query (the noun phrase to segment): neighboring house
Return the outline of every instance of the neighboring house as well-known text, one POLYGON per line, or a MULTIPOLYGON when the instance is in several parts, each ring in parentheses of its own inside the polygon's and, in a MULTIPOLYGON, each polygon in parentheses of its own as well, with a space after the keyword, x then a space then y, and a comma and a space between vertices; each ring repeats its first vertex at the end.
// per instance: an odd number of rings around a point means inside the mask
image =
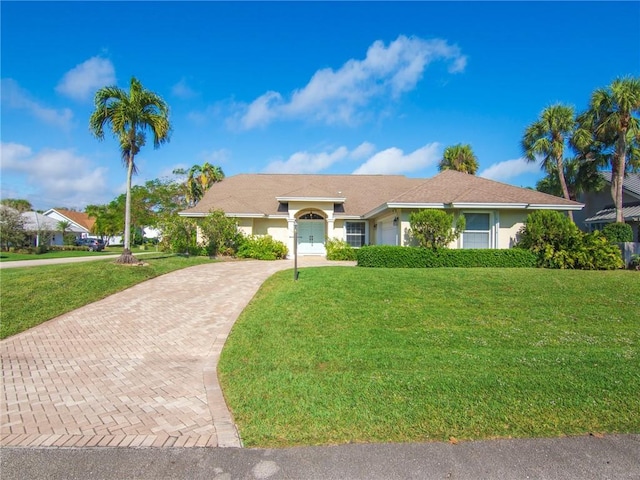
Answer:
MULTIPOLYGON (((56 224, 60 221, 68 221, 71 226, 70 232, 76 234, 76 238, 85 238, 90 236, 92 228, 95 223, 95 219, 89 217, 86 213, 62 209, 50 209, 44 212, 44 216, 54 219, 56 224)), ((60 241, 56 241, 55 245, 63 245, 62 237, 60 241)), ((59 230, 57 226, 55 230, 59 230)), ((61 237, 61 234, 57 235, 61 237)))
MULTIPOLYGON (((46 237, 47 238, 46 245, 63 245, 62 234, 58 227, 58 220, 49 216, 44 215, 34 211, 30 211, 21 213, 24 223, 24 230, 30 233, 32 246, 38 246, 44 243, 44 232, 47 232, 46 237)), ((82 229, 76 225, 72 224, 67 231, 74 234, 78 237, 83 233, 82 229)))
MULTIPOLYGON (((585 231, 592 231, 601 229, 606 224, 615 222, 616 216, 616 210, 611 195, 611 172, 600 172, 605 181, 605 187, 599 192, 589 192, 580 196, 579 200, 586 205, 582 212, 574 214, 575 223, 585 231)), ((631 224, 634 234, 634 242, 640 242, 640 173, 629 173, 624 177, 623 188, 623 215, 626 223, 631 224)))
POLYGON ((268 234, 287 245, 289 252, 293 252, 294 225, 298 227, 298 254, 303 255, 325 255, 325 238, 343 239, 355 248, 370 244, 397 245, 411 245, 409 216, 412 212, 427 208, 443 209, 456 215, 464 214, 466 218, 466 229, 458 240, 451 244, 451 248, 510 248, 516 240, 516 234, 531 211, 541 209, 565 211, 582 209, 583 204, 532 190, 516 187, 448 169, 429 179, 412 178, 396 175, 346 175, 246 174, 228 177, 213 186, 196 206, 179 213, 186 217, 205 217, 211 210, 219 209, 237 220, 240 228, 246 234, 263 235, 268 234))

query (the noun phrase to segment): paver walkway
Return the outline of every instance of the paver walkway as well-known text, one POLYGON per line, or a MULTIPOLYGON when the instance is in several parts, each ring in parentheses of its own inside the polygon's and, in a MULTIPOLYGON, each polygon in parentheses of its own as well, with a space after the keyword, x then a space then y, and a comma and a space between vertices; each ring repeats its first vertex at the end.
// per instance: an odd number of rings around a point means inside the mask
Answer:
MULTIPOLYGON (((69 313, 0 342, 2 366, 0 409, 0 446, 42 446, 67 447, 114 446, 188 447, 240 446, 240 441, 218 384, 216 370, 219 354, 233 323, 265 279, 278 270, 293 268, 293 261, 260 262, 246 261, 217 263, 192 267, 156 278, 69 313)), ((302 259, 298 265, 348 265, 353 263, 327 262, 322 259, 302 259)))

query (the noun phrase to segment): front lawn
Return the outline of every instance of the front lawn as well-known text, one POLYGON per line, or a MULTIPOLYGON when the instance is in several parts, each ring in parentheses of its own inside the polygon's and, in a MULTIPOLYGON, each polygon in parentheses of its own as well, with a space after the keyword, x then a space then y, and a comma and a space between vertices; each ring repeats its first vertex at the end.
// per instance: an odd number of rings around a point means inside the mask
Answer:
MULTIPOLYGON (((25 260, 40 260, 58 258, 83 257, 90 256, 99 256, 121 254, 123 249, 122 246, 110 246, 99 252, 92 252, 84 250, 52 251, 40 254, 35 254, 19 253, 0 251, 0 262, 5 262, 25 260)), ((148 251, 155 252, 156 250, 155 246, 143 250, 138 247, 134 247, 132 250, 133 254, 148 251)))
POLYGON ((127 266, 117 265, 107 259, 103 261, 6 269, 0 269, 1 298, 0 319, 0 339, 20 332, 67 312, 157 276, 182 268, 212 262, 206 257, 192 257, 188 258, 163 254, 153 254, 148 256, 140 257, 147 265, 143 266, 127 266))
POLYGON ((371 269, 334 267, 301 269, 299 281, 293 283, 290 272, 280 272, 268 280, 235 325, 223 351, 219 368, 221 384, 246 447, 269 447, 360 442, 404 442, 505 437, 543 437, 592 433, 640 432, 640 274, 627 271, 600 272, 529 269, 371 269))

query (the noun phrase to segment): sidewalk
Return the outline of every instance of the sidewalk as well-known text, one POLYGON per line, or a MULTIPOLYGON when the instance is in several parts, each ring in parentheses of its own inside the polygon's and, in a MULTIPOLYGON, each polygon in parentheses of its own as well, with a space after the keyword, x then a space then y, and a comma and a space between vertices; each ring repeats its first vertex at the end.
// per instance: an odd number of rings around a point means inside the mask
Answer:
MULTIPOLYGON (((0 269, 27 267, 49 265, 71 263, 77 263, 117 258, 121 255, 119 253, 115 254, 96 256, 68 257, 30 260, 6 261, 0 262, 0 269)), ((135 256, 156 254, 159 252, 136 252, 135 256)))

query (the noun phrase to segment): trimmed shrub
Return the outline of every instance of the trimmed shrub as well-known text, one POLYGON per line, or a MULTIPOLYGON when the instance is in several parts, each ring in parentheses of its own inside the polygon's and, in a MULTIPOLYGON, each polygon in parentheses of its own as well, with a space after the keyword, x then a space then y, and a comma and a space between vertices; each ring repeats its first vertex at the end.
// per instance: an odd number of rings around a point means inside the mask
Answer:
POLYGON ((454 230, 454 216, 441 210, 433 209, 424 209, 410 214, 411 234, 418 242, 421 247, 436 249, 441 248, 446 248, 451 242, 459 237, 465 227, 465 218, 461 214, 458 218, 454 230))
POLYGON ((282 242, 275 240, 269 235, 265 235, 263 236, 251 236, 245 237, 240 241, 240 245, 237 252, 237 256, 241 258, 249 258, 263 260, 274 260, 286 258, 288 251, 286 245, 282 242))
POLYGON ((436 250, 418 247, 384 246, 369 246, 357 250, 358 266, 367 267, 403 268, 480 267, 513 268, 519 267, 530 268, 536 266, 536 256, 531 252, 520 249, 470 249, 458 250, 442 249, 436 250))
POLYGON ((348 260, 351 261, 356 260, 356 250, 352 247, 345 241, 338 239, 332 238, 327 240, 325 245, 327 254, 327 260, 340 261, 348 260))
POLYGON ((602 233, 610 243, 616 243, 633 242, 633 230, 630 224, 622 223, 611 223, 604 226, 602 233))

